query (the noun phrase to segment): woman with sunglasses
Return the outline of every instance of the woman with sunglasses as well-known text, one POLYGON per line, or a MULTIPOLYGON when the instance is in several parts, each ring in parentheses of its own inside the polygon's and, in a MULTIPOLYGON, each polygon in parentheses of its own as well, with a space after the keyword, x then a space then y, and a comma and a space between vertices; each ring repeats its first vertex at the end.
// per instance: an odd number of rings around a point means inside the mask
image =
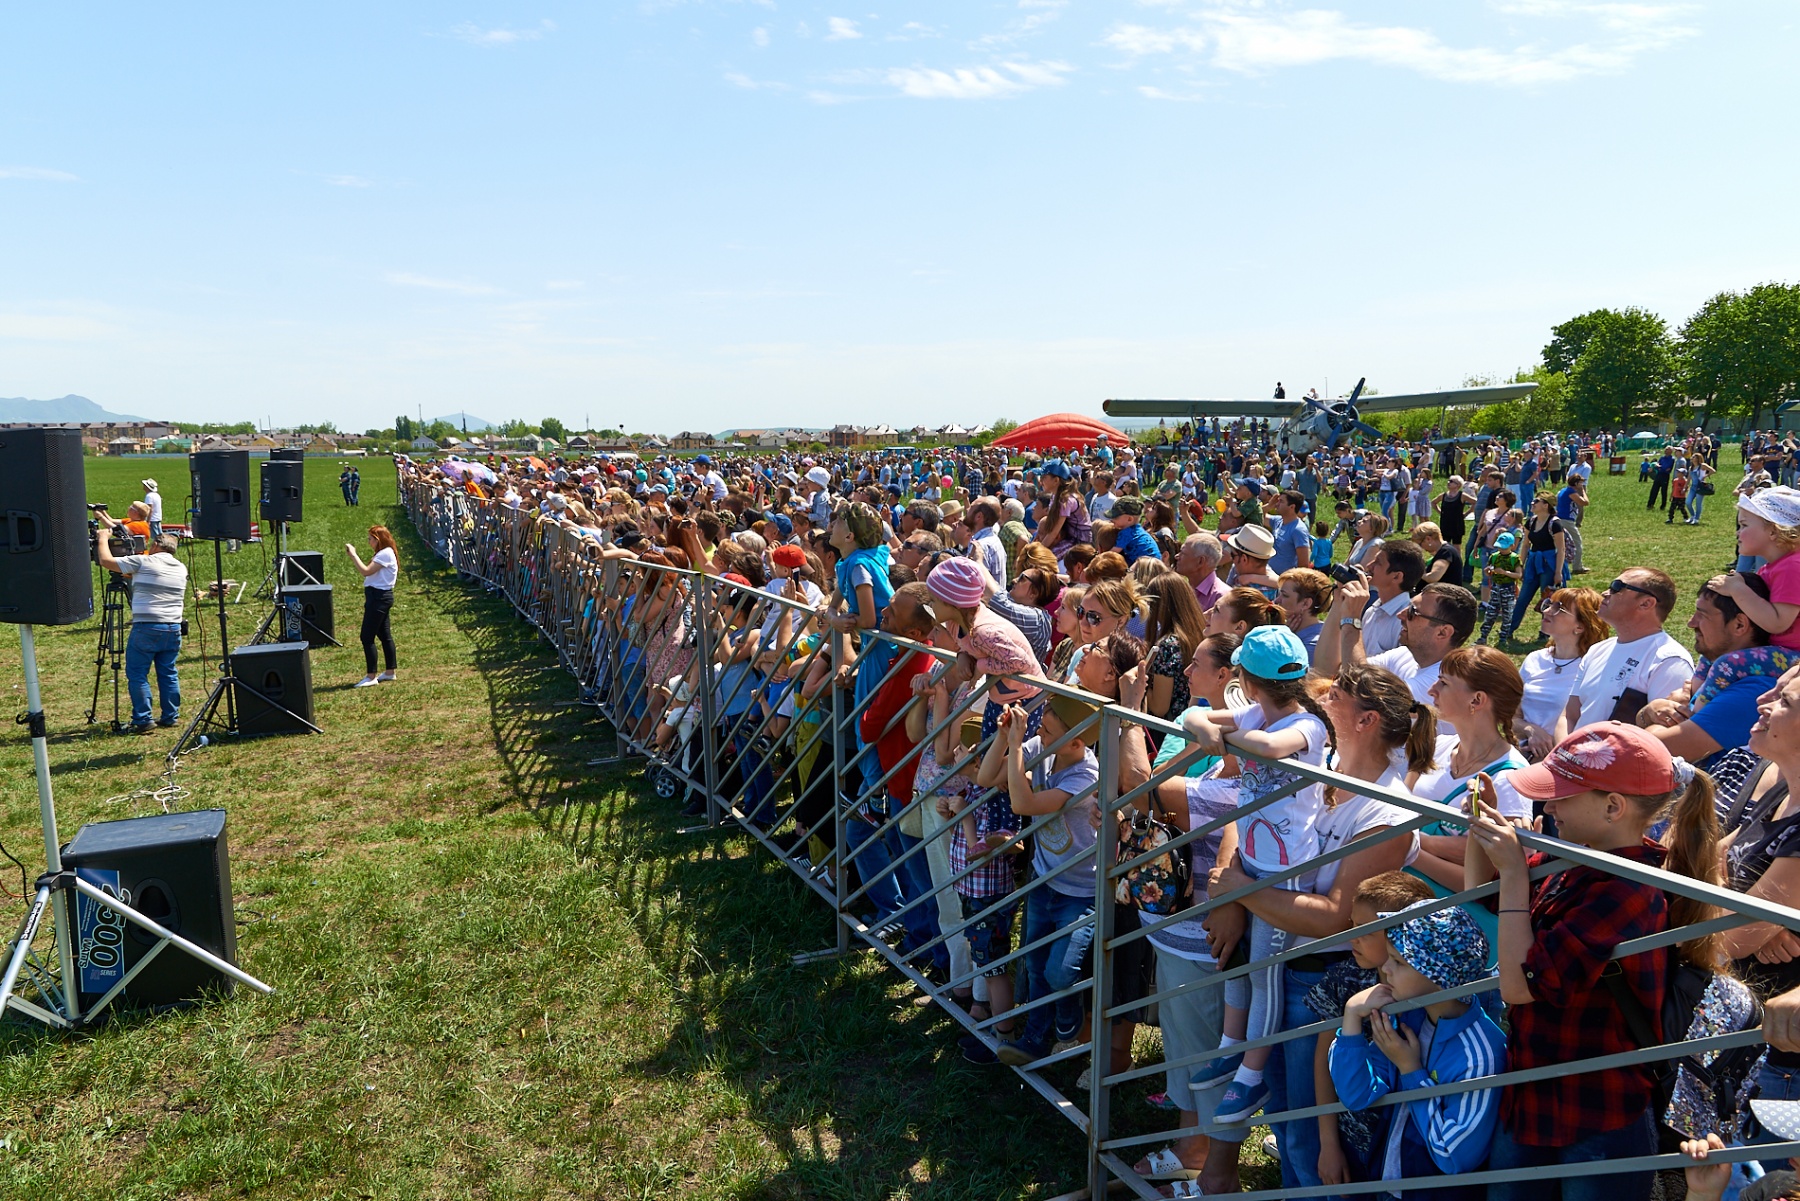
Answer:
POLYGON ((1530 520, 1523 526, 1528 546, 1522 560, 1523 576, 1517 601, 1501 636, 1503 641, 1515 638, 1516 631, 1531 603, 1541 590, 1546 596, 1566 583, 1566 539, 1561 520, 1554 516, 1554 498, 1547 495, 1534 497, 1530 520))
POLYGON ((1582 657, 1596 644, 1612 635, 1611 627, 1599 617, 1601 594, 1592 588, 1562 588, 1541 605, 1543 628, 1551 644, 1528 655, 1519 667, 1524 693, 1516 726, 1519 743, 1533 761, 1541 760, 1554 744, 1554 729, 1575 687, 1582 657))
POLYGON ((1078 645, 1070 663, 1070 673, 1062 682, 1072 682, 1088 649, 1104 638, 1116 633, 1124 633, 1128 621, 1139 610, 1140 602, 1135 585, 1128 578, 1102 581, 1089 587, 1076 612, 1078 630, 1075 636, 1078 645))
POLYGON ((1390 527, 1390 519, 1380 514, 1365 512, 1356 519, 1353 527, 1356 539, 1345 562, 1347 566, 1360 566, 1383 541, 1383 537, 1390 527))

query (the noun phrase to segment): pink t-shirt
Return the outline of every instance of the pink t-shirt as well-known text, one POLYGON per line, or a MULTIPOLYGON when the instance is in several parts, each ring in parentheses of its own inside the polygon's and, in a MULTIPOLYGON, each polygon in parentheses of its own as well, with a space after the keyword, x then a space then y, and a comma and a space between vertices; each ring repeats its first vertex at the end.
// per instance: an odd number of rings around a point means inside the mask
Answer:
MULTIPOLYGON (((1011 673, 1017 675, 1036 675, 1042 670, 1024 634, 1012 623, 995 614, 984 605, 977 608, 973 626, 962 639, 960 649, 975 658, 977 670, 985 674, 1011 673)), ((1041 689, 1008 681, 997 681, 991 698, 1005 704, 1019 703, 1037 695, 1041 689)))
MULTIPOLYGON (((1791 553, 1779 559, 1766 563, 1759 573, 1769 586, 1771 602, 1777 604, 1800 605, 1800 554, 1791 553)), ((1800 618, 1783 632, 1771 632, 1771 644, 1788 649, 1800 650, 1800 618)))

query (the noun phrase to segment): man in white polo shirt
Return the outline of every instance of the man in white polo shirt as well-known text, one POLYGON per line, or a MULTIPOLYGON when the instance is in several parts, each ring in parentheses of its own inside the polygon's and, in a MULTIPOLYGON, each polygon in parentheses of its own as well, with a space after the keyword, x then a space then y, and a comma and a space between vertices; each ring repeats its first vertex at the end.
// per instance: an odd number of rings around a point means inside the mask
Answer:
POLYGON ((1598 616, 1615 630, 1617 635, 1594 644, 1582 658, 1573 691, 1552 739, 1559 743, 1570 731, 1613 718, 1634 723, 1639 710, 1650 701, 1670 696, 1692 676, 1695 667, 1690 653, 1662 628, 1675 604, 1676 592, 1672 579, 1658 568, 1628 568, 1611 582, 1599 605, 1598 616))
MULTIPOLYGON (((1337 626, 1328 618, 1327 627, 1342 630, 1340 642, 1342 659, 1326 657, 1328 639, 1322 638, 1314 670, 1329 680, 1338 673, 1340 662, 1369 662, 1392 672, 1406 682, 1416 702, 1431 705, 1430 691, 1439 678, 1442 660, 1452 650, 1464 645, 1474 630, 1479 607, 1474 595, 1458 584, 1435 583, 1426 587, 1401 610, 1401 645, 1376 655, 1366 655, 1361 629, 1353 625, 1337 626)), ((1339 614, 1339 598, 1349 594, 1342 602, 1345 612, 1357 612, 1358 592, 1367 594, 1367 586, 1359 580, 1343 584, 1333 598, 1332 614, 1339 614)), ((1439 720, 1439 734, 1455 733, 1449 723, 1439 720)))
MULTIPOLYGON (((148 554, 114 557, 104 536, 97 543, 97 561, 101 567, 130 578, 132 622, 125 653, 125 670, 133 713, 131 731, 145 735, 153 731, 149 675, 152 665, 156 670, 162 717, 154 724, 170 728, 179 722, 180 692, 176 662, 180 650, 188 571, 176 556, 178 542, 174 535, 165 534, 151 542, 148 554)), ((101 510, 95 516, 110 529, 118 523, 101 510)))

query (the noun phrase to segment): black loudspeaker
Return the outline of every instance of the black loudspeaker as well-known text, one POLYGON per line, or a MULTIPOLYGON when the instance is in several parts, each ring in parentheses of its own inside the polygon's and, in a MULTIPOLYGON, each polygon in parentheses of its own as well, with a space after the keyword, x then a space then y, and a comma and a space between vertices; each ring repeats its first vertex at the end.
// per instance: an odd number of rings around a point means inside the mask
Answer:
POLYGON ((325 583, 324 553, 317 551, 290 551, 284 553, 282 557, 280 580, 281 586, 325 583))
POLYGON ((271 459, 260 464, 261 487, 260 511, 263 521, 299 522, 302 518, 303 476, 304 464, 292 461, 279 461, 271 459))
POLYGON ((201 451, 190 454, 191 491, 193 507, 192 534, 196 539, 230 539, 245 541, 251 537, 251 510, 249 504, 249 456, 246 450, 226 449, 201 451))
MULTIPOLYGON (((118 896, 143 915, 236 966, 237 950, 224 809, 164 814, 84 825, 63 850, 63 864, 103 891, 118 896)), ((157 938, 116 913, 75 893, 76 959, 84 1008, 107 992, 144 957, 157 938)), ((229 977, 173 946, 166 946, 125 986, 124 1000, 146 1006, 164 1006, 195 1000, 210 989, 229 995, 234 984, 229 977)))
POLYGON ((273 461, 289 461, 298 463, 304 461, 305 453, 304 448, 289 447, 285 448, 276 448, 269 451, 268 458, 273 461))
POLYGON ((81 432, 78 428, 39 428, 0 429, 0 623, 67 626, 93 615, 92 578, 88 548, 81 432))
POLYGON ((278 594, 278 602, 280 606, 281 642, 305 642, 309 647, 329 645, 334 632, 333 588, 330 584, 310 585, 283 585, 278 594))
POLYGON ((245 735, 265 735, 309 732, 308 728, 281 710, 287 710, 308 721, 312 720, 312 688, 307 644, 297 642, 277 642, 241 647, 231 653, 231 671, 240 683, 233 689, 239 733, 245 735))

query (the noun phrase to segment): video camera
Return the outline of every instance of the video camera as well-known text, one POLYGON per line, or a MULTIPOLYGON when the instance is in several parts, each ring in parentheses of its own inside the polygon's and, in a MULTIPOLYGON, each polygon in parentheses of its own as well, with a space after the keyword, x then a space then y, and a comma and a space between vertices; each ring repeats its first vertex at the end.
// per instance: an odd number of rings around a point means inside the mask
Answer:
MULTIPOLYGON (((110 528, 108 539, 109 550, 115 558, 143 552, 142 540, 132 535, 121 524, 110 528)), ((90 516, 88 521, 90 560, 94 565, 98 565, 98 550, 101 526, 97 518, 90 516)), ((88 504, 87 508, 91 513, 106 512, 108 507, 105 502, 88 504)))

